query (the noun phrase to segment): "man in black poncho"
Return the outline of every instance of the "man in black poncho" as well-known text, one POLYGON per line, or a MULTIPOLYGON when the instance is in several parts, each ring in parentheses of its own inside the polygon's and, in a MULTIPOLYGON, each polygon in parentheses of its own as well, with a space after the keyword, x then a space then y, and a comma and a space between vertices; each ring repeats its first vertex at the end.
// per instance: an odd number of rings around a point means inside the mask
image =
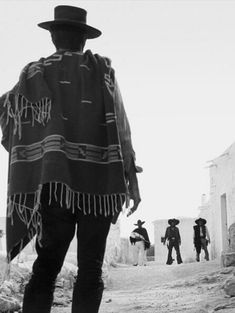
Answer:
POLYGON ((203 218, 199 218, 195 221, 196 225, 194 227, 193 225, 194 231, 194 236, 193 241, 194 239, 194 244, 196 251, 196 261, 199 262, 200 262, 200 257, 201 249, 203 249, 205 253, 205 260, 209 261, 209 254, 208 249, 207 247, 210 242, 210 238, 208 229, 206 226, 207 221, 203 218))
POLYGON ((148 248, 149 250, 150 246, 150 242, 148 234, 146 228, 142 227, 142 225, 146 222, 144 221, 139 220, 136 222, 138 223, 133 225, 138 226, 136 229, 134 229, 130 236, 130 241, 133 246, 134 244, 134 266, 141 265, 146 265, 146 253, 148 248))

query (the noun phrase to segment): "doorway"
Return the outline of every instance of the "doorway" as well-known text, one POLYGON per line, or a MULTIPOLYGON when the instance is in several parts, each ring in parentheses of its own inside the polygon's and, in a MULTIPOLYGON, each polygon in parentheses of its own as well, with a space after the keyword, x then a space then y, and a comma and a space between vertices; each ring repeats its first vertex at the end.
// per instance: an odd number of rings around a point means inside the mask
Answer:
POLYGON ((222 236, 222 251, 226 251, 227 250, 229 245, 228 240, 228 231, 227 214, 227 200, 226 193, 225 193, 221 195, 221 218, 222 236))

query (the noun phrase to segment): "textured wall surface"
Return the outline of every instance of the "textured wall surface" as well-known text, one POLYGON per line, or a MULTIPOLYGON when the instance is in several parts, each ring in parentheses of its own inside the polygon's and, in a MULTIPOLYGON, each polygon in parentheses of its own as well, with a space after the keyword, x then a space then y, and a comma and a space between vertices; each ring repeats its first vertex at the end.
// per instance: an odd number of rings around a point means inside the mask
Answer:
POLYGON ((233 144, 220 156, 212 161, 210 168, 210 198, 211 228, 212 250, 213 256, 216 258, 220 258, 221 254, 225 252, 229 249, 229 228, 235 221, 235 144, 233 144), (224 205, 222 202, 223 197, 225 197, 224 205))

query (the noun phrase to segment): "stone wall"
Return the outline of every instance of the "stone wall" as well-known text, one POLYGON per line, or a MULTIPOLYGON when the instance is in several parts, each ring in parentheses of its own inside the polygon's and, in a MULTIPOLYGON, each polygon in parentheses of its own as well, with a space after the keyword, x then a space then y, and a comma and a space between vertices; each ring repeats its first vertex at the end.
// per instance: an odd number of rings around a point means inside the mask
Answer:
POLYGON ((121 238, 121 252, 120 254, 119 263, 128 264, 132 264, 133 262, 133 247, 130 243, 129 238, 121 238))
POLYGON ((231 266, 235 266, 235 223, 234 223, 229 227, 228 234, 228 242, 229 242, 227 251, 223 251, 221 257, 221 261, 222 265, 226 267, 231 266))
POLYGON ((229 228, 228 234, 229 238, 229 251, 234 252, 235 252, 235 223, 233 223, 229 228))
POLYGON ((119 260, 121 251, 121 247, 120 228, 120 221, 117 221, 117 223, 113 225, 112 223, 109 234, 107 239, 105 257, 105 262, 107 262, 109 264, 114 264, 119 260))

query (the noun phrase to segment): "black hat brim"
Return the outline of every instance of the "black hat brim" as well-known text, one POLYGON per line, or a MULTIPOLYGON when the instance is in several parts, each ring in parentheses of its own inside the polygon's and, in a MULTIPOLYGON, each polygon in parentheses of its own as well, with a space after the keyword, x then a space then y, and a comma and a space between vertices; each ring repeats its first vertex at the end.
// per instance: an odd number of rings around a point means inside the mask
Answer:
POLYGON ((142 225, 146 222, 144 221, 142 221, 142 222, 134 224, 136 226, 142 225))
POLYGON ((196 222, 194 223, 199 224, 200 220, 204 225, 207 223, 206 219, 200 218, 194 221, 196 222))
POLYGON ((83 23, 78 22, 65 19, 59 19, 61 20, 56 20, 44 22, 38 24, 39 27, 49 31, 51 31, 55 25, 68 25, 76 27, 86 34, 86 38, 89 39, 93 39, 99 37, 102 33, 101 31, 93 27, 83 23))
POLYGON ((173 221, 175 225, 177 225, 181 222, 177 219, 169 219, 168 222, 169 226, 173 221))

